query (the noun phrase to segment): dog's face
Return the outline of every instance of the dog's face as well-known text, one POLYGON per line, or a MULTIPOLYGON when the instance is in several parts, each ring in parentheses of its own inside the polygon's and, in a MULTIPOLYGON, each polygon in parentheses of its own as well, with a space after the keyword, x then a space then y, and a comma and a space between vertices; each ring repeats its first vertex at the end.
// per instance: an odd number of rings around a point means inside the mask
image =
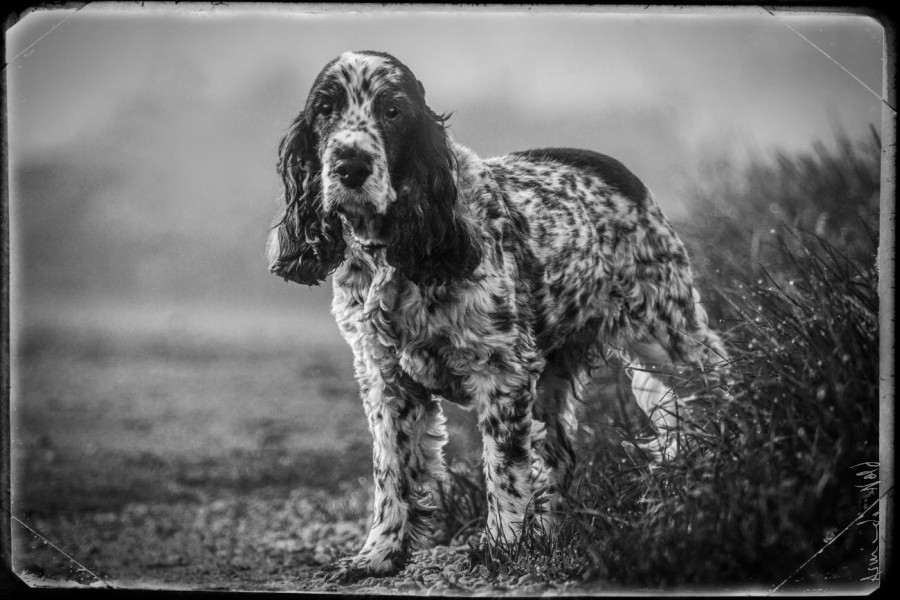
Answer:
POLYGON ((349 226, 353 236, 365 247, 372 248, 387 245, 389 232, 385 226, 385 218, 397 198, 393 173, 398 171, 398 164, 408 151, 406 142, 409 130, 428 117, 421 86, 406 67, 387 55, 348 52, 328 65, 319 75, 308 98, 306 109, 317 143, 316 148, 322 167, 323 208, 327 211, 337 211, 349 226))
POLYGON ((328 63, 315 79, 304 108, 281 143, 279 167, 285 186, 286 212, 269 239, 270 270, 286 278, 304 283, 318 283, 342 261, 347 242, 369 252, 386 249, 386 260, 417 282, 446 281, 462 273, 470 273, 481 254, 471 248, 471 240, 458 212, 457 191, 453 175, 454 159, 444 132, 445 117, 437 115, 426 105, 423 86, 406 66, 387 53, 348 52, 328 63))

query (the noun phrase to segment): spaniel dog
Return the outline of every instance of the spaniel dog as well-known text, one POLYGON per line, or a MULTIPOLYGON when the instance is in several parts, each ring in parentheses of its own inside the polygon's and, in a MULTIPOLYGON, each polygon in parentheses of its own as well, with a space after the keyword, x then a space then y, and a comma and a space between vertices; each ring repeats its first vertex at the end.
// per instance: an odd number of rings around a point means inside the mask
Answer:
POLYGON ((722 342, 707 326, 684 247, 643 183, 619 162, 596 152, 563 148, 533 149, 484 160, 446 136, 446 117, 426 106, 424 88, 407 66, 386 53, 368 51, 346 53, 328 63, 315 80, 303 111, 296 117, 280 144, 278 170, 283 181, 285 204, 268 236, 267 257, 271 272, 291 281, 314 286, 333 273, 333 314, 354 355, 355 372, 374 444, 374 517, 360 554, 338 563, 343 578, 395 573, 428 535, 433 493, 446 477, 442 448, 447 440, 441 398, 475 411, 482 436, 488 510, 487 535, 492 542, 512 541, 549 518, 547 498, 567 485, 573 469, 574 402, 597 358, 615 352, 628 362, 634 395, 659 435, 646 446, 660 461, 672 456, 677 446, 674 386, 678 368, 708 369, 726 358, 722 342))

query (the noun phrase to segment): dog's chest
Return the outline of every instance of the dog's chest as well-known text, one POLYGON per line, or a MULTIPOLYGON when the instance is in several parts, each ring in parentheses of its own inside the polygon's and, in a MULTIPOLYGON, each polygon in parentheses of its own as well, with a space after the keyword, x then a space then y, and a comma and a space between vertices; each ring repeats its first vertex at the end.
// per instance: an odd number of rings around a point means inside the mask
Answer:
POLYGON ((482 317, 464 294, 456 294, 443 287, 423 290, 410 285, 402 292, 387 319, 396 335, 399 367, 416 381, 434 393, 462 405, 469 405, 473 399, 467 383, 474 373, 486 367, 493 353, 492 340, 476 334, 482 317))
POLYGON ((385 287, 370 296, 361 317, 361 326, 372 350, 380 352, 411 378, 432 393, 464 406, 471 405, 482 388, 492 380, 510 358, 511 331, 498 332, 491 297, 481 298, 477 292, 444 286, 425 288, 402 283, 385 287))

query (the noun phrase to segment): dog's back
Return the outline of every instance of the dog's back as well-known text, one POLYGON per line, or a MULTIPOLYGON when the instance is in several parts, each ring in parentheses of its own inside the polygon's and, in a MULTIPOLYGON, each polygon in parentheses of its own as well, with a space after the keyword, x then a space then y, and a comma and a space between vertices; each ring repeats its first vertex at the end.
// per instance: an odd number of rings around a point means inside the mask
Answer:
POLYGON ((536 313, 535 333, 540 347, 550 353, 574 337, 583 338, 585 329, 592 329, 594 336, 613 343, 620 339, 658 338, 676 353, 675 359, 690 359, 681 333, 698 329, 691 273, 686 250, 655 201, 652 194, 633 173, 616 160, 596 152, 570 149, 544 149, 518 152, 485 161, 495 185, 512 213, 518 212, 523 231, 518 231, 530 249, 531 265, 524 265, 532 280, 532 299, 536 313))

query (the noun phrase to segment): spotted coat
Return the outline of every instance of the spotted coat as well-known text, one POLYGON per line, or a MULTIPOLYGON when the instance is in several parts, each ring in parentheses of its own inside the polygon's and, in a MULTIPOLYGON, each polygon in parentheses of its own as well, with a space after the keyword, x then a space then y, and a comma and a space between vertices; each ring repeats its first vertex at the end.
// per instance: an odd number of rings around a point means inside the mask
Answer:
POLYGON ((285 206, 269 235, 269 270, 291 281, 316 285, 333 272, 333 314, 342 334, 353 349, 355 372, 374 444, 375 506, 371 529, 360 553, 339 563, 336 574, 345 578, 394 572, 428 536, 435 491, 446 479, 442 448, 447 441, 441 399, 475 411, 482 436, 488 507, 487 534, 491 544, 516 541, 525 526, 549 524, 548 499, 568 484, 574 463, 575 397, 586 383, 590 367, 613 351, 630 363, 634 395, 660 433, 648 446, 659 460, 674 455, 677 399, 672 392, 676 367, 710 367, 727 359, 720 338, 710 330, 692 278, 686 250, 643 183, 615 159, 594 152, 561 148, 530 150, 484 160, 446 136, 444 120, 424 103, 424 89, 404 64, 381 52, 346 53, 328 64, 316 80, 305 107, 281 143, 279 167, 285 186, 285 206))

